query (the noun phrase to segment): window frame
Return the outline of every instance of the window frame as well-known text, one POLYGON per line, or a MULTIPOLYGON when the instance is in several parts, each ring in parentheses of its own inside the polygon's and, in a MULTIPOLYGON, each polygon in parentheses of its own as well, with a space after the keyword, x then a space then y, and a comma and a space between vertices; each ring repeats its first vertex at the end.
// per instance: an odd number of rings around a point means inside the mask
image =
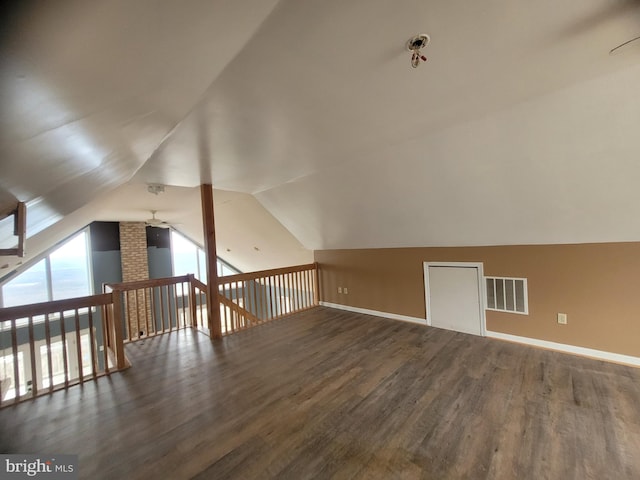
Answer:
MULTIPOLYGON (((174 234, 180 236, 184 240, 194 245, 196 250, 196 272, 188 272, 194 274, 196 279, 198 279, 204 283, 206 283, 206 271, 202 273, 201 268, 204 265, 206 269, 206 262, 201 262, 201 258, 206 260, 206 254, 202 246, 190 238, 174 228, 171 228, 170 237, 171 263, 171 270, 174 277, 176 276, 174 252, 174 234)), ((223 271, 224 267, 232 272, 225 275, 230 275, 242 273, 242 272, 226 261, 219 256, 217 256, 216 265, 218 277, 224 277, 223 271)))
MULTIPOLYGON (((5 308, 5 300, 4 289, 5 285, 26 272, 40 262, 44 260, 44 266, 46 282, 46 294, 47 298, 46 302, 50 302, 54 301, 53 296, 54 289, 53 284, 53 276, 51 266, 51 255, 64 245, 78 236, 84 233, 87 272, 88 292, 87 296, 94 295, 95 290, 93 278, 92 251, 91 247, 90 230, 88 226, 75 232, 53 246, 41 254, 35 257, 28 262, 0 281, 0 308, 5 308)), ((67 297, 71 299, 77 297, 67 297)))

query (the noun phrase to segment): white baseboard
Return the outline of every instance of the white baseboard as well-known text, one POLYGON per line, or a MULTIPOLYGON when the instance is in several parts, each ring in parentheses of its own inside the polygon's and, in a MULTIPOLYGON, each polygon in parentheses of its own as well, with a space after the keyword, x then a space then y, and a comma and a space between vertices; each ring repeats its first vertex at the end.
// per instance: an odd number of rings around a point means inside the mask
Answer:
POLYGON ((544 348, 577 355, 584 356, 601 360, 628 365, 636 367, 640 367, 640 358, 631 356, 603 351, 582 347, 548 341, 491 331, 487 331, 486 336, 492 338, 544 348))
MULTIPOLYGON (((631 366, 640 367, 640 358, 632 356, 614 353, 576 346, 514 335, 490 331, 486 331, 486 337, 497 339, 568 353, 631 366)), ((366 314, 423 325, 427 325, 426 319, 378 311, 321 301, 320 305, 332 308, 353 312, 366 314)))
POLYGON ((384 312, 367 309, 320 301, 320 305, 328 307, 352 312, 372 315, 375 316, 418 324, 427 326, 426 319, 384 312))

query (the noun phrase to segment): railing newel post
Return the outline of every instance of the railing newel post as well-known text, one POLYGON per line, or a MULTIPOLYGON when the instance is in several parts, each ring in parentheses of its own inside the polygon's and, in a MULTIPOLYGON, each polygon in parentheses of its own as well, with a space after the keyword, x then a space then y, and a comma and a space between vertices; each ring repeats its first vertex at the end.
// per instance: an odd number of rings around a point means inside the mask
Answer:
POLYGON ((191 328, 197 328, 197 317, 196 300, 195 302, 196 294, 196 289, 194 280, 195 278, 194 274, 188 274, 189 288, 189 302, 191 322, 191 328))
POLYGON ((112 294, 113 306, 113 321, 111 327, 113 338, 113 347, 116 358, 116 369, 120 370, 126 367, 126 362, 124 352, 124 346, 123 321, 122 314, 123 308, 122 295, 123 291, 118 288, 113 288, 112 294))

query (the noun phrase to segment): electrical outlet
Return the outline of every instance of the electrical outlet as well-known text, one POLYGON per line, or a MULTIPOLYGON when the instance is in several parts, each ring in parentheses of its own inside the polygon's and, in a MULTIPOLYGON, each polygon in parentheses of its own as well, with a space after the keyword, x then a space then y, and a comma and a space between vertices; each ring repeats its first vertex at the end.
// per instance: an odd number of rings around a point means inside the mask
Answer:
POLYGON ((559 324, 566 325, 568 322, 567 314, 563 313, 558 313, 557 316, 557 323, 559 324))
POLYGON ((348 294, 348 288, 346 287, 344 287, 343 292, 344 294, 348 294))
POLYGON ((338 286, 340 287, 337 287, 337 290, 340 295, 342 292, 342 287, 338 286))

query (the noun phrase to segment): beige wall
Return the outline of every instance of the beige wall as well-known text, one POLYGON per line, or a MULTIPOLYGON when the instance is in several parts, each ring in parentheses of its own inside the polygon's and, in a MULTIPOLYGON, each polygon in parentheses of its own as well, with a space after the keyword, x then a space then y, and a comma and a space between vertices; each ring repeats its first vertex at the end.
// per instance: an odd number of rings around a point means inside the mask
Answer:
POLYGON ((341 250, 315 251, 315 259, 320 265, 320 300, 328 302, 415 317, 425 318, 423 261, 482 262, 486 276, 524 277, 528 279, 529 299, 529 316, 487 311, 487 330, 640 357, 640 242, 629 243, 480 247, 341 250), (556 317, 558 312, 568 313, 568 325, 558 325, 556 317), (337 286, 348 287, 348 295, 337 293, 337 286))

